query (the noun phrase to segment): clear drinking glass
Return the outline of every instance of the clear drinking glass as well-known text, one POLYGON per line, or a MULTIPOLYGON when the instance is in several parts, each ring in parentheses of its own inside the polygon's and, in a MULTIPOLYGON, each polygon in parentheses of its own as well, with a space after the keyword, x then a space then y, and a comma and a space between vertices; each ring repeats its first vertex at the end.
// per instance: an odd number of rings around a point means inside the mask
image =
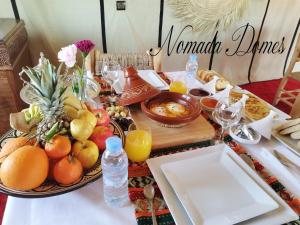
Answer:
POLYGON ((115 97, 114 92, 113 86, 119 81, 120 77, 121 67, 116 60, 112 59, 107 59, 103 61, 101 72, 103 79, 110 85, 111 89, 111 97, 115 97))
POLYGON ((240 121, 242 114, 243 106, 241 102, 232 103, 229 98, 227 98, 219 100, 212 115, 215 120, 221 127, 221 133, 219 141, 223 143, 224 135, 225 131, 229 129, 231 126, 236 124, 240 121))
POLYGON ((129 131, 126 137, 125 148, 125 150, 129 159, 134 162, 142 162, 149 158, 151 152, 152 144, 152 134, 151 129, 149 126, 145 125, 146 126, 140 126, 135 130, 133 130, 129 131))

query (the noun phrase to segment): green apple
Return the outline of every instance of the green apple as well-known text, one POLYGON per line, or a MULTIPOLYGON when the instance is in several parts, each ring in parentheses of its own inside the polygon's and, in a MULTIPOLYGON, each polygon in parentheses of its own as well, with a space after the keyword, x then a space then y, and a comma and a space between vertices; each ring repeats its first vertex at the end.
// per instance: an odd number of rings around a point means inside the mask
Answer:
POLYGON ((84 140, 86 141, 78 141, 73 144, 72 149, 73 154, 81 163, 83 167, 83 168, 87 169, 90 168, 96 163, 99 156, 99 153, 97 145, 93 142, 89 140, 84 140))
POLYGON ((89 123, 88 124, 85 120, 79 119, 75 119, 71 121, 70 126, 71 135, 77 140, 82 141, 86 140, 90 137, 93 132, 94 127, 89 123))
POLYGON ((97 123, 97 119, 95 115, 91 112, 87 110, 83 109, 84 110, 79 110, 78 113, 78 119, 80 119, 86 121, 86 122, 91 124, 94 128, 95 127, 97 123))

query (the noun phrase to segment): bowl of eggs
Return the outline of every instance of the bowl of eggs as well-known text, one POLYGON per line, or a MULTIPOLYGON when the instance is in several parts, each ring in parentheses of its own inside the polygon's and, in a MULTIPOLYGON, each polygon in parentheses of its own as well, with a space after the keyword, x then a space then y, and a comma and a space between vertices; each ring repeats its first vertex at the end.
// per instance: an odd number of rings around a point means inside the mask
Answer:
POLYGON ((141 103, 141 109, 145 114, 149 118, 157 122, 161 125, 165 127, 181 127, 191 122, 197 118, 201 114, 201 109, 198 101, 192 97, 188 95, 173 92, 165 91, 167 92, 162 92, 158 95, 150 99, 146 100, 141 103))

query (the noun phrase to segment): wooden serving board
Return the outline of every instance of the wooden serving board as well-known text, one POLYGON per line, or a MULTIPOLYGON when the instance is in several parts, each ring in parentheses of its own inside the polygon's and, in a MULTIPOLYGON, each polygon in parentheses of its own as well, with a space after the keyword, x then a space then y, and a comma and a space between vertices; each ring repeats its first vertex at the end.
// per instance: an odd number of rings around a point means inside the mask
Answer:
POLYGON ((131 116, 136 125, 137 128, 147 126, 151 128, 152 136, 152 150, 158 150, 163 148, 184 145, 212 139, 215 135, 215 130, 211 124, 202 116, 200 115, 197 119, 183 127, 177 128, 169 128, 163 127, 156 122, 147 117, 141 110, 139 106, 130 107, 131 116))

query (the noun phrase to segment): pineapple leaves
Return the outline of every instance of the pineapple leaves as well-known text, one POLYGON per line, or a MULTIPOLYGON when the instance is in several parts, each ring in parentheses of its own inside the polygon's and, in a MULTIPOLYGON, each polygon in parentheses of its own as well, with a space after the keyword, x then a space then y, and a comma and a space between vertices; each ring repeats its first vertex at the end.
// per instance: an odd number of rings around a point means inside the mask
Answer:
POLYGON ((37 88, 41 87, 40 86, 40 80, 38 74, 37 75, 36 71, 29 67, 25 68, 27 69, 23 68, 23 70, 27 76, 30 80, 30 83, 36 87, 37 88))

